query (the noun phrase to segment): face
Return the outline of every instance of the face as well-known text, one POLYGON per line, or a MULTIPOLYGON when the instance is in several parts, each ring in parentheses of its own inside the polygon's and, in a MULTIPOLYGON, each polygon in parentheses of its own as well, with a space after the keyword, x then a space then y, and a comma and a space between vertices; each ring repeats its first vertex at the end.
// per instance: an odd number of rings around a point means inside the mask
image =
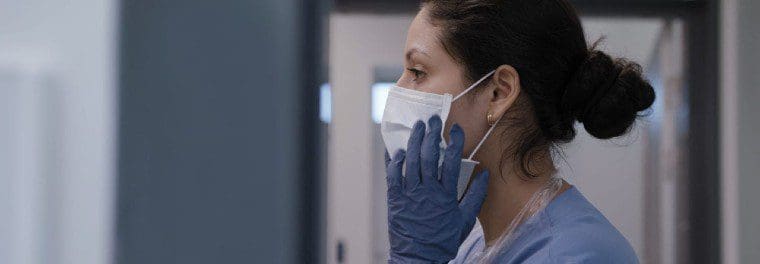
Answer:
MULTIPOLYGON (((430 22, 427 9, 423 7, 410 25, 405 46, 404 72, 397 82, 397 86, 429 93, 458 95, 471 85, 475 80, 469 80, 465 77, 466 69, 447 53, 440 40, 441 31, 430 22)), ((448 132, 452 125, 456 123, 463 128, 465 135, 464 155, 469 155, 486 133, 488 125, 486 116, 490 99, 489 92, 483 90, 493 90, 488 79, 466 95, 453 102, 450 113, 445 125, 445 137, 448 141, 448 132)))

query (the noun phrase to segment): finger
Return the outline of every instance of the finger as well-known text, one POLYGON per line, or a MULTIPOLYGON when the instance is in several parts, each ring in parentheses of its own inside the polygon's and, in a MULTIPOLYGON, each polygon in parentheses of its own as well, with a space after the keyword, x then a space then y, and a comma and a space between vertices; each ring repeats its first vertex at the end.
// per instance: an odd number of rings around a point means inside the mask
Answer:
POLYGON ((449 135, 449 143, 445 150, 441 173, 441 179, 445 190, 450 193, 456 193, 456 189, 459 173, 463 146, 464 144, 464 133, 460 126, 454 124, 451 129, 449 135))
POLYGON ((384 153, 385 167, 387 168, 391 160, 391 158, 387 150, 386 149, 384 153))
POLYGON ((408 143, 406 155, 406 168, 404 181, 405 181, 405 190, 412 190, 418 186, 420 182, 420 159, 421 145, 423 140, 425 129, 425 124, 421 121, 417 121, 413 127, 408 143))
POLYGON ((399 194, 402 187, 402 170, 405 157, 405 153, 404 150, 398 150, 395 155, 393 159, 389 161, 388 165, 386 168, 386 176, 388 189, 388 193, 389 197, 391 197, 399 194))
POLYGON ((486 197, 488 184, 489 172, 486 170, 477 175, 473 180, 471 184, 459 206, 465 218, 465 223, 474 223, 474 219, 478 214, 486 197))
POLYGON ((422 183, 426 185, 431 184, 431 186, 440 186, 438 179, 438 163, 440 155, 440 148, 442 123, 441 118, 435 115, 429 119, 428 124, 429 126, 428 131, 424 138, 422 145, 421 162, 422 183))

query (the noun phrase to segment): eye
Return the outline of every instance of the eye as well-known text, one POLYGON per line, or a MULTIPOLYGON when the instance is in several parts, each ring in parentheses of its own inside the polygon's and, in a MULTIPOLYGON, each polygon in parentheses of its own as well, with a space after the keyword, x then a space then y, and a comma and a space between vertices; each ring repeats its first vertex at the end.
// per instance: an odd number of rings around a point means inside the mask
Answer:
POLYGON ((420 78, 425 76, 425 72, 422 71, 418 69, 412 68, 407 68, 407 70, 413 74, 415 78, 414 77, 414 81, 418 80, 420 78))

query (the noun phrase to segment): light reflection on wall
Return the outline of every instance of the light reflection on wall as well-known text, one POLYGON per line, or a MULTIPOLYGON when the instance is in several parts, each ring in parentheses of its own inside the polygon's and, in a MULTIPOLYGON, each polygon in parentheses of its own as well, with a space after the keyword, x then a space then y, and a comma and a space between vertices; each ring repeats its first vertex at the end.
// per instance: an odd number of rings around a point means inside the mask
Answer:
POLYGON ((325 83, 320 86, 319 112, 320 120, 324 123, 328 124, 331 122, 332 112, 332 100, 331 87, 329 83, 325 83))
POLYGON ((372 103, 371 114, 372 112, 372 118, 375 123, 380 124, 388 95, 389 90, 395 83, 382 82, 373 84, 371 89, 372 91, 371 97, 372 103))
MULTIPOLYGON (((372 85, 371 90, 371 118, 376 124, 380 124, 382 117, 389 90, 394 84, 389 82, 380 82, 372 85)), ((320 97, 319 101, 320 107, 320 120, 324 123, 328 124, 331 122, 332 112, 332 98, 331 87, 329 83, 325 83, 320 86, 320 97)))

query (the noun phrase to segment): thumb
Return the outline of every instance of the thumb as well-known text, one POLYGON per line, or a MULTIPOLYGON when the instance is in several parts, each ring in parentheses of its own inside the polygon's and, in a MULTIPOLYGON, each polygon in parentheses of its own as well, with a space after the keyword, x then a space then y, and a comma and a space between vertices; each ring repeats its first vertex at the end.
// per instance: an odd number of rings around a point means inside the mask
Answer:
POLYGON ((466 223, 471 226, 474 222, 475 217, 477 216, 481 208, 486 196, 489 174, 487 170, 482 172, 474 178, 468 190, 464 197, 460 203, 459 207, 463 214, 466 223))

